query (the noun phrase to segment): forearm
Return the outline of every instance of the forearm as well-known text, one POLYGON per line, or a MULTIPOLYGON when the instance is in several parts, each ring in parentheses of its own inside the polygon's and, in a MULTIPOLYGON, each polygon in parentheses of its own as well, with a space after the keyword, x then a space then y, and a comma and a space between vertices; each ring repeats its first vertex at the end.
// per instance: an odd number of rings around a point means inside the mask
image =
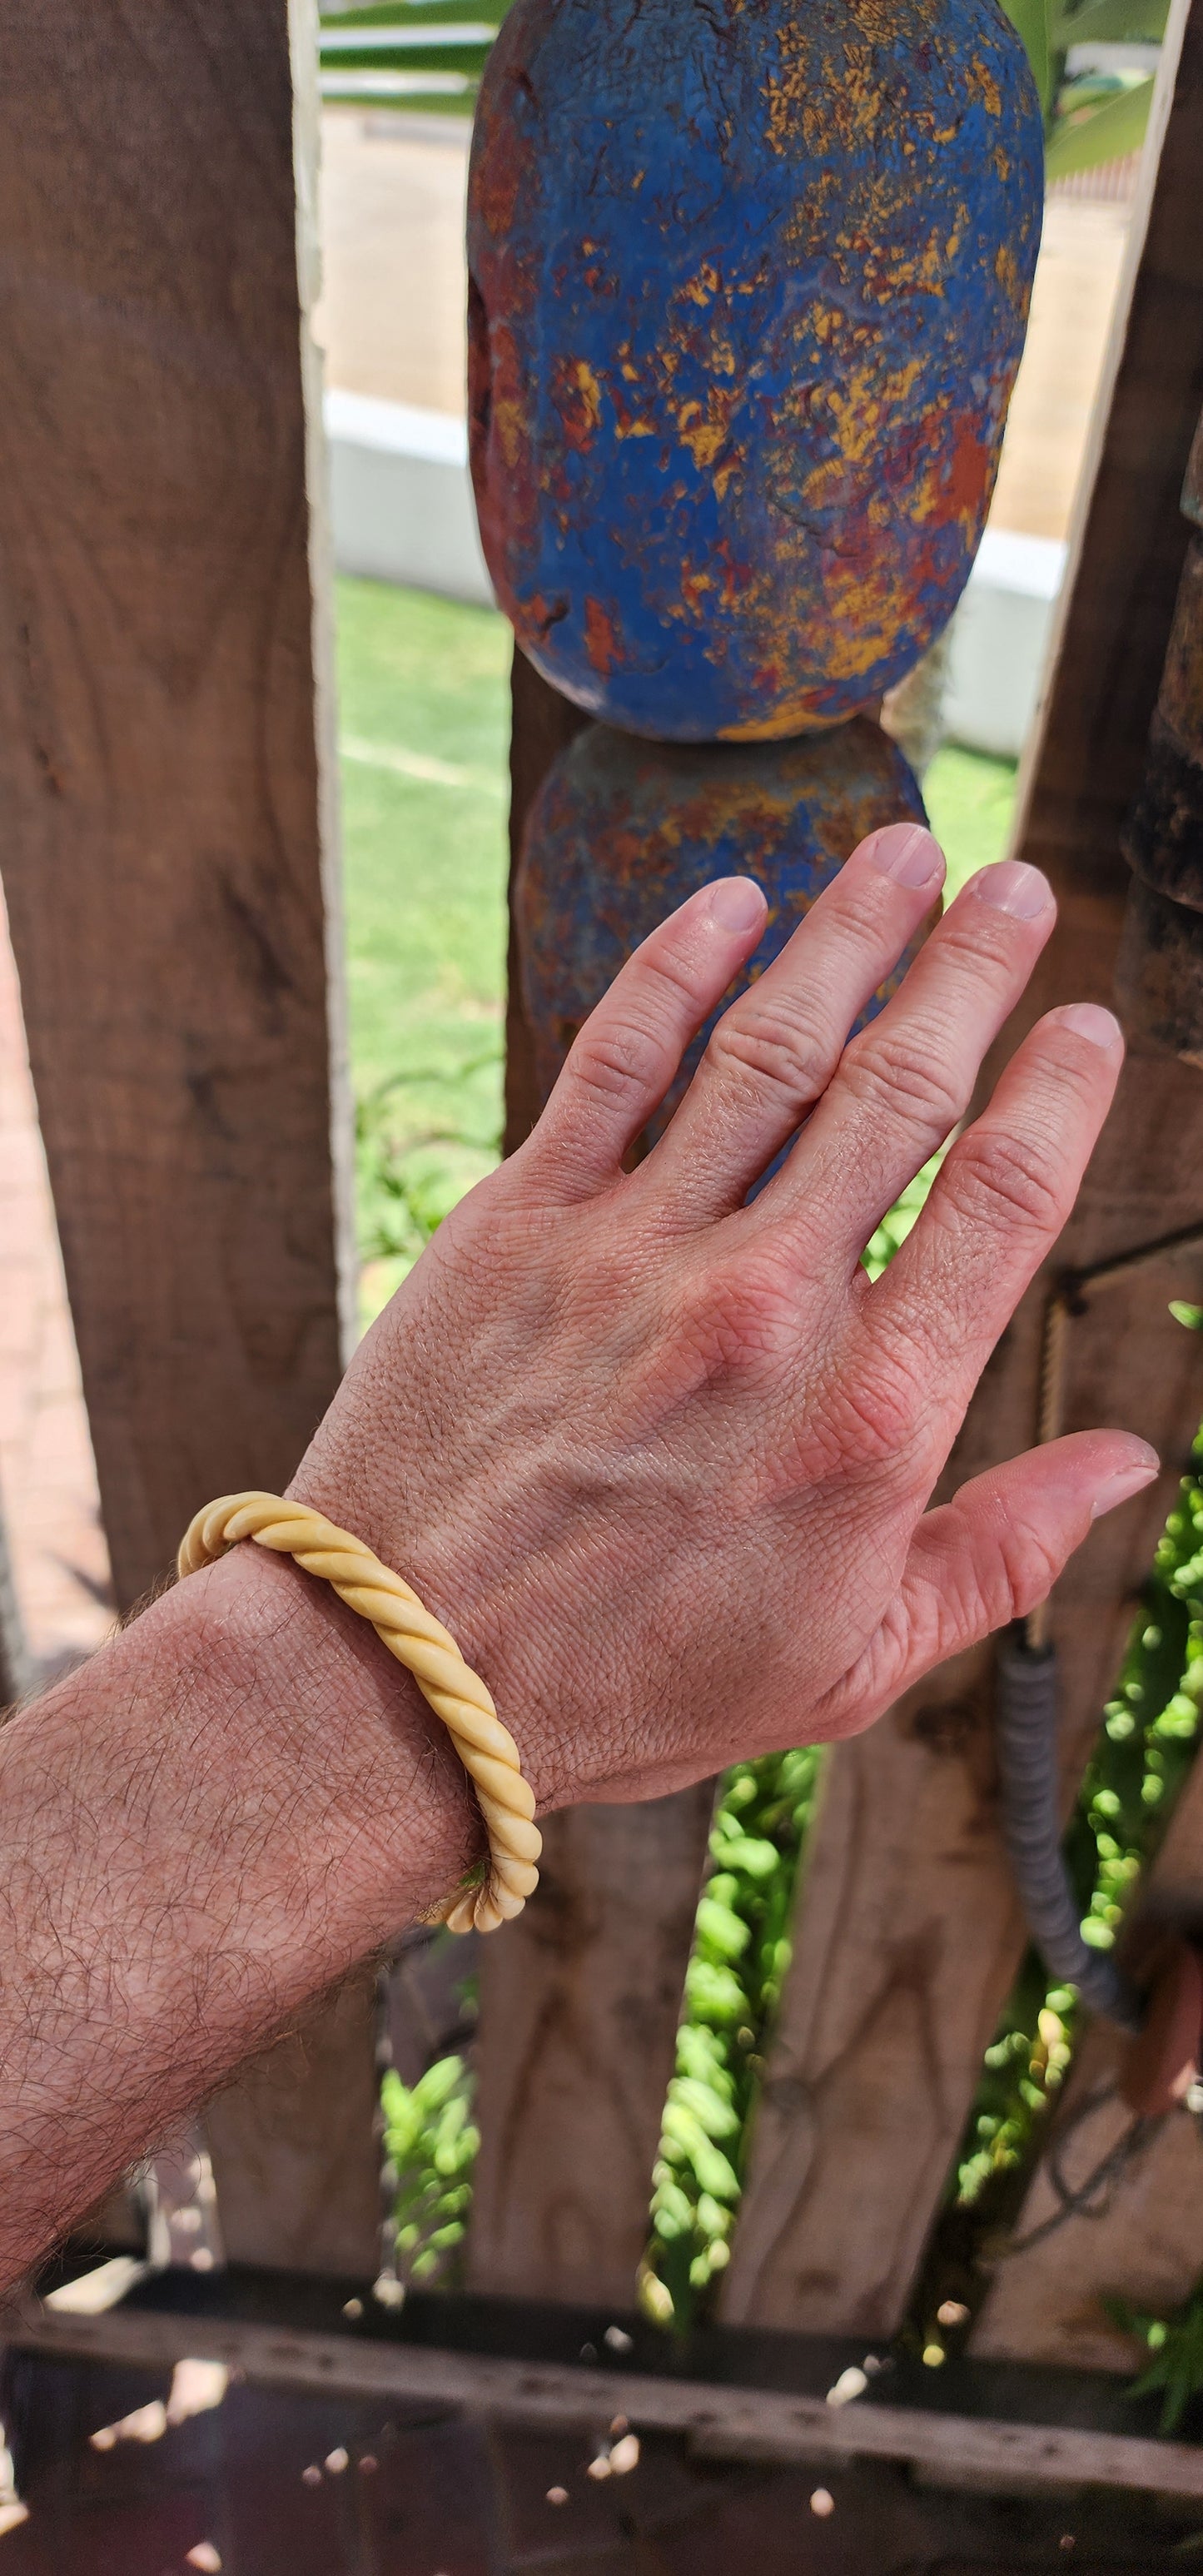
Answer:
POLYGON ((483 1846, 479 1816, 442 1730, 371 1632, 296 1569, 247 1546, 166 1596, 79 1672, 0 1732, 0 2284, 10 2281, 129 2164, 319 1992, 447 1891, 483 1846))

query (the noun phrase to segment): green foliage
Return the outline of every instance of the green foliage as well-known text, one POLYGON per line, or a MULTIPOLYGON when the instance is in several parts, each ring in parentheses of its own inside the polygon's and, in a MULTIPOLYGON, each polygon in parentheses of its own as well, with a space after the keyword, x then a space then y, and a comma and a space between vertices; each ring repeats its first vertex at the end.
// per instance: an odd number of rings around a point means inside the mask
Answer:
POLYGON ((499 614, 364 581, 345 579, 338 583, 339 685, 343 739, 344 874, 352 1071, 357 1104, 357 1194, 365 1324, 391 1294, 444 1214, 496 1162, 501 1119, 502 1009, 506 922, 504 801, 509 635, 499 614))
POLYGON ((1002 0, 1026 50, 1045 118, 1047 177, 1052 180, 1083 172, 1138 149, 1144 140, 1154 83, 1138 72, 1087 72, 1067 77, 1067 57, 1071 49, 1084 44, 1159 43, 1165 34, 1169 0, 1081 0, 1077 7, 1066 7, 1063 0, 1002 0))
POLYGON ((1164 2435, 1177 2432, 1190 2401, 1203 2389, 1203 2290, 1197 2289, 1189 2299, 1174 2309, 1167 2318, 1139 2314, 1124 2301, 1115 2298, 1104 2303, 1113 2322, 1124 2332, 1144 2343, 1151 2358, 1131 2383, 1128 2394, 1133 2397, 1163 2391, 1161 2429, 1164 2435))
POLYGON ((370 72, 398 75, 439 73, 458 75, 465 85, 448 84, 450 94, 431 93, 415 87, 397 89, 397 95, 369 93, 373 112, 396 110, 471 116, 492 39, 487 35, 478 42, 456 41, 455 30, 499 26, 508 0, 373 0, 373 5, 346 8, 326 7, 320 12, 319 43, 322 95, 328 101, 364 106, 365 96, 354 75, 370 72), (347 41, 362 29, 365 41, 362 45, 347 41), (448 43, 432 41, 445 29, 448 43))
POLYGON ((472 2172, 480 2136, 470 2116, 473 2080, 460 2056, 451 2056, 438 2061, 409 2089, 392 2068, 381 2079, 384 2153, 396 2176, 395 2222, 397 2270, 401 2282, 452 2285, 456 2251, 464 2238, 472 2194, 472 2172))
POLYGON ((1050 42, 1050 0, 1004 0, 1005 10, 1023 43, 1044 114, 1047 120, 1052 101, 1052 62, 1050 42))
POLYGON ((1153 77, 1109 81, 1084 78, 1067 83, 1061 93, 1056 127, 1046 149, 1046 171, 1049 181, 1068 177, 1137 151, 1143 144, 1155 86, 1153 77))
POLYGON ((502 1060, 498 1041, 480 1049, 465 1048, 442 1067, 427 1064, 417 1081, 401 1074, 370 1092, 356 1107, 358 1242, 364 1277, 363 1321, 366 1325, 419 1257, 436 1228, 464 1194, 496 1165, 497 1084, 502 1060), (457 1101, 458 1115, 451 1124, 428 1124, 414 1100, 415 1087, 428 1098, 436 1083, 457 1101))
POLYGON ((796 1868, 817 1788, 820 1754, 809 1748, 735 1766, 721 1783, 710 1842, 710 1868, 699 1904, 685 1990, 685 2008, 653 2182, 651 2242, 641 2276, 641 2302, 654 2320, 684 2329, 725 2264, 742 2186, 743 2154, 763 2046, 789 1959, 788 1927, 796 1868))
POLYGON ((939 750, 924 778, 923 792, 931 827, 945 852, 947 863, 946 902, 951 900, 976 870, 1006 856, 1013 816, 1016 784, 1016 763, 946 744, 939 750))

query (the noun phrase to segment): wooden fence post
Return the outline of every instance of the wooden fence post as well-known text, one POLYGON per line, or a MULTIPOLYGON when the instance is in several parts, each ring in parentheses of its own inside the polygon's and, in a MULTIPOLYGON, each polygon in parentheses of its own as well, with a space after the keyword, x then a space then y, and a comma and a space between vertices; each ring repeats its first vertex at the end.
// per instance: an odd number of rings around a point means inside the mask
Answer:
MULTIPOLYGON (((291 1474, 340 1374, 339 1303, 351 1286, 344 1121, 331 1115, 343 1093, 327 692, 315 723, 315 674, 328 671, 328 600, 314 614, 307 477, 321 441, 299 273, 288 0, 181 0, 168 12, 42 0, 0 26, 0 307, 7 364, 0 437, 0 768, 5 806, 4 882, 119 1603, 127 1606, 160 1577, 197 1502, 244 1483, 279 1487, 291 1474)), ((341 2011, 341 2070, 303 2110, 322 2192, 301 2191, 290 2236, 270 2180, 226 2171, 241 2216, 230 2251, 322 2267, 326 2234, 339 2264, 369 2270, 375 2259, 375 2151, 369 2131, 332 2166, 322 2127, 363 2072, 371 2025, 341 2011)), ((297 8, 298 61, 316 53, 316 29, 297 8)), ((307 303, 312 245, 301 240, 307 303)), ((302 213, 313 201, 302 154, 302 213)))
MULTIPOLYGON (((469 2246, 469 2275, 475 2289, 632 2306, 637 2266, 647 2238, 651 2175, 669 2076, 712 1801, 705 1787, 640 1808, 585 1807, 547 1820, 540 1890, 519 1920, 482 1949, 478 2111, 482 2135, 469 2246)), ((510 893, 527 814, 552 759, 588 721, 514 650, 510 893)), ((514 936, 510 930, 506 1150, 521 1144, 539 1109, 514 936)))
POLYGON ((648 2238, 651 2177, 669 2078, 712 1802, 712 1789, 705 1785, 643 1806, 582 1806, 548 1820, 540 1889, 520 1918, 483 1954, 479 2107, 482 2140, 470 2238, 470 2281, 477 2290, 633 2308, 637 2270, 648 2238))
MULTIPOLYGON (((985 2048, 1020 1959, 1025 1932, 998 1835, 992 1725, 992 1654, 983 1651, 946 1666, 865 1738, 835 1750, 802 1875, 793 1962, 770 2055, 723 2309, 728 2320, 883 2337, 898 2327, 972 2099, 985 2048)), ((1058 931, 985 1076, 987 1087, 1031 1020, 1063 999, 1113 1000, 1115 960, 1128 881, 1117 843, 1141 770, 1187 536, 1178 497, 1203 390, 1203 232, 1198 219, 1198 173, 1203 154, 1203 0, 1176 0, 1166 39, 1159 110, 1165 133, 1150 200, 1134 217, 1135 272, 1113 345, 1113 398, 1101 417, 1101 452, 1073 561, 1059 650, 1016 846, 1051 876, 1061 905, 1058 931)), ((1143 1433, 1161 1447, 1166 1472, 1140 1503, 1099 1527, 1056 1589, 1053 1625, 1064 1677, 1062 1725, 1065 1803, 1072 1803, 1147 1566, 1203 1405, 1196 1343, 1169 1319, 1168 1298, 1198 1293, 1198 1256, 1109 1291, 1071 1331, 1066 1429, 1107 1422, 1143 1433)), ((1203 1077, 1186 1065, 1133 1045, 1114 1112, 1051 1270, 1133 1247, 1203 1217, 1203 1077)), ((987 1370, 946 1480, 946 1491, 1035 1435, 1040 1324, 1047 1277, 1033 1289, 987 1370)))

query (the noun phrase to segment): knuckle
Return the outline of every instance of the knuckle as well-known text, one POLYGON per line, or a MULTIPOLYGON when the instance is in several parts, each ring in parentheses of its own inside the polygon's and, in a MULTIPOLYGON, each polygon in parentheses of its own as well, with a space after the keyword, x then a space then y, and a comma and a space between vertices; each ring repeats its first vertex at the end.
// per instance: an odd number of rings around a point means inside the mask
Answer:
POLYGON ((919 1400, 917 1376, 907 1359, 877 1347, 866 1365, 840 1383, 835 1408, 835 1424, 845 1456, 854 1455, 858 1463, 879 1467, 908 1453, 913 1443, 919 1400))
POLYGON ((860 1107, 929 1134, 945 1135, 963 1114, 966 1103, 963 1089, 956 1083, 948 1066, 941 1061, 936 1040, 918 1029, 871 1028, 851 1044, 845 1056, 841 1078, 860 1107))
POLYGON ((1060 1558, 1043 1533, 1029 1524, 1013 1521, 1002 1535, 999 1552, 999 1598, 994 1626, 1001 1626, 1009 1620, 1026 1617, 1048 1595, 1060 1571, 1060 1558))
POLYGON ((946 1186, 957 1211, 972 1216, 990 1213, 1040 1232, 1058 1232, 1064 1216, 1059 1175, 1045 1147, 1032 1139, 977 1129, 964 1138, 946 1164, 946 1186))
POLYGON ((702 960, 696 944, 683 935, 675 936, 670 931, 645 947, 637 961, 640 974, 651 989, 654 1000, 671 1012, 674 1021, 680 1018, 683 1002, 691 1016, 705 1002, 707 986, 702 960))
POLYGON ((665 1051, 662 1041, 637 1022, 629 1021, 592 1028, 588 1023, 572 1045, 565 1071, 586 1093, 608 1105, 629 1101, 633 1095, 642 1095, 661 1081, 665 1067, 665 1051))
POLYGON ((726 1264, 710 1269, 690 1303, 688 1325, 695 1347, 705 1354, 708 1375, 743 1374, 792 1354, 797 1335, 798 1305, 796 1286, 783 1266, 764 1256, 760 1260, 726 1264))
POLYGON ((834 1048, 813 1022, 806 1007, 783 993, 763 993, 756 987, 718 1023, 707 1050, 712 1065, 729 1080, 761 1097, 767 1092, 782 1096, 792 1109, 811 1105, 826 1087, 834 1065, 834 1048))

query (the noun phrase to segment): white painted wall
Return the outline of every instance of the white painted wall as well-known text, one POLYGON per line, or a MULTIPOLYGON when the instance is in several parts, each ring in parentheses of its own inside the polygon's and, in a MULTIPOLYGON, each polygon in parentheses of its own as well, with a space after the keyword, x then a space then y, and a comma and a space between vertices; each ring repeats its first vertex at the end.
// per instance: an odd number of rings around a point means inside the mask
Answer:
POLYGON ((953 625, 945 719, 947 737, 970 748, 1016 757, 1021 753, 1039 696, 1056 598, 1064 571, 1067 549, 1062 541, 987 529, 953 625))
MULTIPOLYGON (((454 415, 332 389, 325 398, 335 559, 340 570, 429 590, 469 602, 491 604, 493 596, 478 539, 468 471, 466 425, 454 415)), ((972 749, 1018 757, 1038 700, 1054 605, 1064 570, 1066 547, 1058 540, 987 530, 954 623, 946 714, 947 737, 972 749)))
POLYGON ((492 605, 493 595, 479 543, 467 461, 467 437, 465 421, 450 414, 333 389, 325 395, 325 417, 330 463, 330 502, 335 561, 339 570, 437 592, 456 599, 492 605))

